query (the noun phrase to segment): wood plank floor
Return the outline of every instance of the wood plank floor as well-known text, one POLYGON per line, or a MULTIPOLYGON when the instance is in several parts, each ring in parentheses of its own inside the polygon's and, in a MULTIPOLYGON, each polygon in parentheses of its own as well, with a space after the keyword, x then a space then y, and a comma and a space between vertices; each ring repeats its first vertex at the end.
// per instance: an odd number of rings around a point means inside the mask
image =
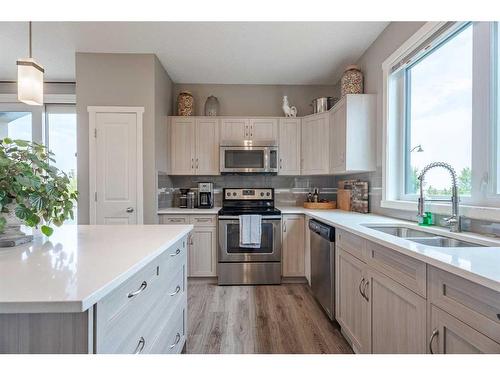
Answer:
POLYGON ((313 297, 307 285, 301 284, 286 284, 275 286, 219 286, 213 281, 190 279, 188 283, 188 335, 186 351, 191 354, 220 353, 234 354, 245 353, 269 354, 274 353, 286 354, 299 353, 352 353, 352 349, 340 333, 338 324, 330 322, 313 297))

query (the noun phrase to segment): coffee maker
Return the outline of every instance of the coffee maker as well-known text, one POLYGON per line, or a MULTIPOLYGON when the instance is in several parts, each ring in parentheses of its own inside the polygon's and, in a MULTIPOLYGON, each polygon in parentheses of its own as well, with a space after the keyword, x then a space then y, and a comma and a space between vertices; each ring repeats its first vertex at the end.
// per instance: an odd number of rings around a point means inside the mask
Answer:
POLYGON ((209 182, 202 182, 198 183, 198 208, 213 208, 214 202, 214 200, 213 183, 209 182))

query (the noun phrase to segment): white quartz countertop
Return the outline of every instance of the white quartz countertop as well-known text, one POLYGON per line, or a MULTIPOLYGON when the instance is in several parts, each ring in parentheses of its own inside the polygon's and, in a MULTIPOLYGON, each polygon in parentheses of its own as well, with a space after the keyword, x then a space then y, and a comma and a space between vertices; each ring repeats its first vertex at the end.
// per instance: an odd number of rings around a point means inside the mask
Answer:
POLYGON ((206 214, 210 214, 212 215, 217 214, 221 207, 205 208, 197 208, 191 209, 175 207, 170 208, 158 209, 157 214, 177 214, 192 215, 194 214, 199 215, 206 214))
POLYGON ((131 226, 101 225, 67 225, 56 229, 50 238, 42 236, 36 238, 32 243, 6 249, 0 249, 0 313, 43 312, 80 312, 85 311, 120 284, 192 230, 193 225, 135 225, 131 226))
POLYGON ((452 233, 445 228, 435 227, 420 227, 415 223, 372 214, 365 214, 336 210, 311 210, 300 207, 277 207, 285 214, 304 214, 319 221, 350 232, 414 258, 418 259, 436 267, 450 272, 498 291, 500 291, 500 240, 471 233, 452 233), (408 227, 433 233, 444 236, 482 244, 491 247, 468 247, 452 248, 427 246, 375 230, 364 226, 364 224, 394 224, 396 223, 403 224, 408 227))

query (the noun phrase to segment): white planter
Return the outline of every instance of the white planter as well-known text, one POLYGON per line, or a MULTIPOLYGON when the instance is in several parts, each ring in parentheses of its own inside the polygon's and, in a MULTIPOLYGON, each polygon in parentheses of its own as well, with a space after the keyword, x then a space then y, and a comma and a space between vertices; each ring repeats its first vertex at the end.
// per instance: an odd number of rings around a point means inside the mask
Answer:
POLYGON ((10 247, 19 244, 29 242, 33 239, 33 236, 27 235, 20 229, 22 222, 15 214, 15 210, 16 204, 10 204, 6 206, 9 211, 8 213, 0 213, 6 220, 6 225, 3 233, 0 233, 0 247, 10 247))

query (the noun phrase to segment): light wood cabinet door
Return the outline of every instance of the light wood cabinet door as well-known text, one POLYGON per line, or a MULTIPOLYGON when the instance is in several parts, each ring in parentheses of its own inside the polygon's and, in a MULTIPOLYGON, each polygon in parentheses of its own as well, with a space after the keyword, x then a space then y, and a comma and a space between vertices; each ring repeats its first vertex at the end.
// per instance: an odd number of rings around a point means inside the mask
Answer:
POLYGON ((195 142, 196 146, 195 171, 196 175, 216 175, 220 174, 219 157, 219 120, 208 118, 201 118, 196 120, 196 138, 195 142))
POLYGON ((431 304, 431 322, 429 336, 429 352, 436 354, 467 354, 490 353, 500 353, 500 344, 492 340, 446 312, 431 304))
POLYGON ((368 281, 364 292, 371 304, 371 343, 372 353, 401 354, 413 354, 426 353, 426 300, 398 283, 378 272, 370 270, 367 277, 368 281))
POLYGON ((287 118, 279 120, 279 175, 300 175, 301 145, 301 120, 297 118, 287 118))
POLYGON ((370 307, 369 303, 363 296, 361 292, 364 285, 366 264, 348 253, 337 247, 336 256, 336 319, 341 326, 343 331, 348 337, 356 353, 371 353, 370 343, 371 339, 370 334, 371 329, 370 324, 370 307))
POLYGON ((301 171, 301 175, 316 175, 329 174, 329 140, 328 113, 323 113, 302 119, 302 133, 301 152, 302 150, 301 171))
POLYGON ((305 267, 304 263, 305 259, 304 252, 304 219, 303 215, 283 215, 282 226, 283 235, 282 236, 283 241, 282 246, 282 271, 284 277, 305 277, 305 267))
POLYGON ((175 175, 193 175, 195 172, 195 118, 183 118, 175 117, 171 119, 170 130, 171 149, 170 174, 175 175))
POLYGON ((249 130, 249 120, 244 118, 240 119, 235 118, 231 119, 229 118, 225 118, 221 120, 220 131, 220 136, 221 142, 234 141, 242 141, 249 138, 250 135, 249 130))
POLYGON ((330 130, 331 128, 330 141, 331 146, 330 153, 330 165, 332 173, 340 173, 346 171, 346 162, 345 158, 346 154, 346 109, 345 100, 340 101, 330 113, 330 130))
POLYGON ((217 275, 216 270, 216 253, 217 247, 216 234, 217 232, 216 227, 206 227, 200 226, 194 228, 189 245, 188 260, 188 276, 195 277, 209 277, 217 275))
POLYGON ((262 118, 258 119, 249 119, 249 133, 248 138, 257 141, 271 141, 278 142, 278 120, 271 118, 268 119, 262 118))

